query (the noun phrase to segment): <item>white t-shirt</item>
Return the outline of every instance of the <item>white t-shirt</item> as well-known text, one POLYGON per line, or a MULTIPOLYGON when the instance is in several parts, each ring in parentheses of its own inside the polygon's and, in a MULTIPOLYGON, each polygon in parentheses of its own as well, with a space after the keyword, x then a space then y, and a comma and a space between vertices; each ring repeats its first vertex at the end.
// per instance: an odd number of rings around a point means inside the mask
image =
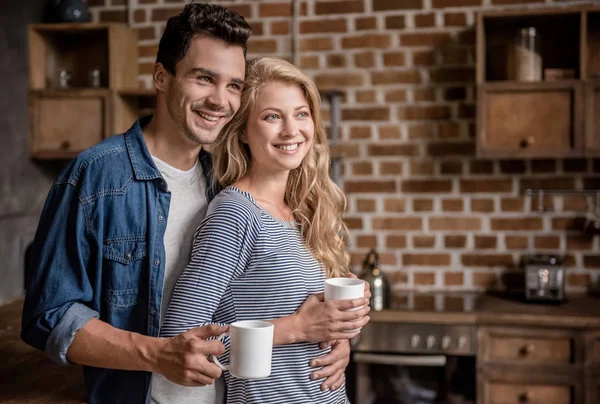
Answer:
MULTIPOLYGON (((165 260, 165 268, 163 292, 161 311, 161 324, 164 317, 176 282, 190 261, 193 237, 198 226, 205 216, 208 203, 206 197, 206 185, 201 164, 197 162, 191 170, 180 170, 153 156, 153 160, 167 183, 171 196, 167 224, 164 236, 165 260)), ((218 404, 224 402, 224 384, 221 378, 213 385, 202 387, 188 387, 180 386, 169 382, 163 375, 153 374, 152 379, 152 403, 159 404, 218 404)))

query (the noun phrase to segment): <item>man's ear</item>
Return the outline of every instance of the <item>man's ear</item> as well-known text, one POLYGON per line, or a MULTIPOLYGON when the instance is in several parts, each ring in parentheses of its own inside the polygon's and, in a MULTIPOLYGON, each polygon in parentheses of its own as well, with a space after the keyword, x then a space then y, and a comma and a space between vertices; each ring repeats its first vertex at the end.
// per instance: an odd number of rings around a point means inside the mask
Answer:
POLYGON ((156 90, 166 92, 169 86, 171 77, 170 73, 165 69, 162 63, 155 63, 154 67, 153 76, 153 80, 156 90))

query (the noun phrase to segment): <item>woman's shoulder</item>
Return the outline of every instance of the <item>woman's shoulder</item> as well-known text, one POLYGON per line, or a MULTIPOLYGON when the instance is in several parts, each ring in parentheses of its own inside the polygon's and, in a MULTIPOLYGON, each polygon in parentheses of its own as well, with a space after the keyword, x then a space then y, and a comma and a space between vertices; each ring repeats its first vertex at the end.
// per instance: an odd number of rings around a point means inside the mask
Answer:
POLYGON ((224 215, 233 218, 244 218, 248 220, 256 219, 260 220, 261 216, 261 210, 256 204, 252 197, 246 192, 244 192, 232 186, 229 186, 218 193, 208 206, 207 217, 211 215, 224 215))

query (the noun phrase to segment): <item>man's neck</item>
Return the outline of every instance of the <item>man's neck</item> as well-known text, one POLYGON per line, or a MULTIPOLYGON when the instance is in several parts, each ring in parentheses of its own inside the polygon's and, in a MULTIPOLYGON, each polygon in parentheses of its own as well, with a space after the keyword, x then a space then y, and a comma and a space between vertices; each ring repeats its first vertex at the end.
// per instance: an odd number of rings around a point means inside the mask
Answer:
POLYGON ((186 138, 184 134, 180 134, 181 129, 177 128, 174 124, 170 125, 161 124, 160 116, 155 115, 146 126, 142 130, 143 136, 149 151, 151 155, 180 170, 189 170, 194 166, 198 158, 198 155, 201 149, 201 145, 194 146, 190 146, 190 142, 185 142, 186 138))

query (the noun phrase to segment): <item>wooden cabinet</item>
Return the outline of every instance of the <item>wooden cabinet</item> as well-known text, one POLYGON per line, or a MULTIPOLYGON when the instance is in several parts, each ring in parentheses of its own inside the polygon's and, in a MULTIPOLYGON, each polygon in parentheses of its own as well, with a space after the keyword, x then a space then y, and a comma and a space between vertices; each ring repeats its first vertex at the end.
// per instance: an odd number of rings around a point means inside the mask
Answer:
POLYGON ((516 404, 525 403, 576 404, 583 403, 587 394, 584 379, 584 352, 585 348, 584 339, 580 332, 545 328, 484 327, 480 327, 478 334, 479 343, 477 360, 478 374, 478 404, 516 404))
POLYGON ((30 24, 28 40, 29 54, 30 157, 40 159, 68 159, 114 133, 114 105, 119 89, 136 87, 138 79, 138 55, 137 34, 125 24, 108 23, 100 24, 30 24))
POLYGON ((477 94, 478 98, 477 121, 477 156, 487 158, 530 158, 600 156, 600 79, 600 24, 600 11, 599 7, 581 6, 567 8, 484 12, 479 15, 477 30, 477 94), (541 40, 536 53, 541 64, 539 81, 516 81, 514 73, 515 35, 524 27, 533 27, 541 40), (566 76, 561 79, 553 78, 552 72, 558 70, 566 76))

